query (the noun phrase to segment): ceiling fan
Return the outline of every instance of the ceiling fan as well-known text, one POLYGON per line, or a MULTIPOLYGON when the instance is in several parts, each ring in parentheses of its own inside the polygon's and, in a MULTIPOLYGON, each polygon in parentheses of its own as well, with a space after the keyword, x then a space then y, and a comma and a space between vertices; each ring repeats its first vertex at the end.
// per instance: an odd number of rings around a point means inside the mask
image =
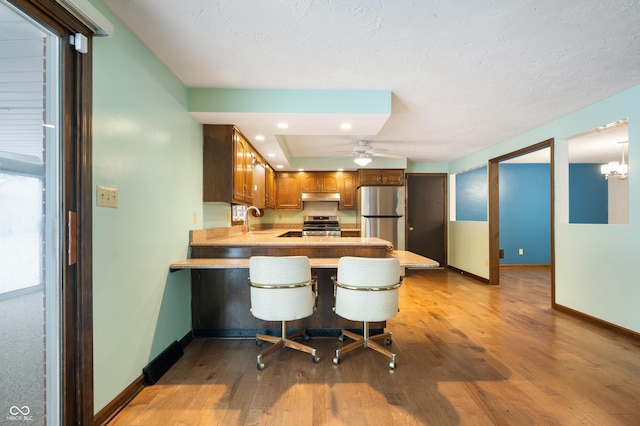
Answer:
POLYGON ((390 157, 394 157, 394 156, 385 154, 383 149, 375 149, 369 145, 369 142, 365 140, 359 140, 356 147, 352 150, 352 154, 354 157, 354 162, 360 166, 364 166, 370 163, 373 156, 390 157))

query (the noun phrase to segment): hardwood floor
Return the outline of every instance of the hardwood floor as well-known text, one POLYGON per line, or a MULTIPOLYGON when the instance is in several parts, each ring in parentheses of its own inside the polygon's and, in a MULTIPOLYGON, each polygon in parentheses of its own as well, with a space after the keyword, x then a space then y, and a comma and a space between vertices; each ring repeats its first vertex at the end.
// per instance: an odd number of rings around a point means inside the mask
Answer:
POLYGON ((392 347, 397 353, 397 368, 389 371, 387 358, 371 350, 358 350, 345 355, 338 366, 332 364, 333 352, 341 344, 335 339, 312 339, 322 359, 318 364, 313 364, 310 355, 291 350, 281 350, 266 358, 266 369, 257 371, 255 357, 259 349, 252 340, 197 339, 186 348, 184 357, 155 385, 144 389, 110 424, 115 425, 493 425, 640 425, 640 344, 550 309, 550 269, 542 267, 502 268, 501 286, 488 286, 456 273, 443 270, 410 271, 401 289, 400 313, 387 323, 395 338, 392 347))

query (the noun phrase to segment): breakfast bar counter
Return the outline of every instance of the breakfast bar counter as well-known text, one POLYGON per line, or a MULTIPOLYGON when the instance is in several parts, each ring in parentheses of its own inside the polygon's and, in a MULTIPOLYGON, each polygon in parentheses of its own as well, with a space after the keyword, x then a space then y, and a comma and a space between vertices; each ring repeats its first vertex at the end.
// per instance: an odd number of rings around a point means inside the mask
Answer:
MULTIPOLYGON (((318 283, 317 311, 310 317, 290 322, 290 328, 306 328, 309 335, 337 335, 341 329, 359 329, 361 324, 341 318, 333 312, 333 283, 331 278, 336 275, 339 258, 345 256, 373 257, 377 258, 396 257, 402 266, 408 268, 431 268, 439 266, 437 262, 410 252, 392 249, 388 241, 377 238, 347 237, 289 237, 292 231, 286 229, 255 230, 247 234, 237 233, 229 235, 229 230, 207 230, 191 231, 190 242, 191 258, 175 262, 170 265, 170 271, 190 270, 191 275, 192 307, 192 328, 194 336, 237 337, 249 337, 258 333, 279 334, 280 324, 276 322, 264 322, 253 317, 250 312, 249 261, 250 256, 278 256, 301 255, 309 257, 313 274, 318 283)), ((384 323, 378 323, 377 327, 384 327, 384 323)))
POLYGON ((226 236, 208 236, 193 230, 190 245, 192 258, 247 258, 257 255, 283 256, 288 255, 305 255, 311 258, 337 258, 347 255, 351 255, 367 257, 385 257, 390 244, 388 241, 377 238, 357 237, 292 237, 286 236, 296 232, 288 229, 274 229, 270 230, 253 231, 247 234, 238 233, 226 236))
POLYGON ((289 235, 301 235, 299 230, 284 228, 282 229, 276 229, 253 231, 245 234, 241 233, 235 233, 228 235, 222 235, 218 236, 205 234, 207 230, 197 231, 192 231, 192 237, 190 243, 191 247, 222 246, 236 246, 240 245, 263 246, 273 246, 326 245, 330 245, 349 246, 367 244, 368 245, 385 245, 390 244, 386 241, 378 238, 366 237, 344 237, 310 236, 305 237, 289 235))
MULTIPOLYGON (((249 267, 249 258, 234 258, 230 259, 216 258, 190 258, 170 264, 170 269, 172 272, 184 269, 218 269, 245 268, 249 267)), ((416 269, 434 268, 441 266, 436 261, 408 251, 396 250, 386 256, 398 258, 401 267, 416 269)), ((310 261, 312 269, 336 269, 338 264, 339 258, 310 258, 310 261)))

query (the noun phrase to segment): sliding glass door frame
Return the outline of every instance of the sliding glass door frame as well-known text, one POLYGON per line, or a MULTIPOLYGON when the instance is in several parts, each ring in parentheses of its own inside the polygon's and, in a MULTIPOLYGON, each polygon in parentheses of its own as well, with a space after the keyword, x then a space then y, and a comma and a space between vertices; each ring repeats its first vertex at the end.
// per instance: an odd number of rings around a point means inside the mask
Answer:
POLYGON ((60 133, 62 149, 60 167, 63 223, 60 232, 63 249, 59 267, 62 274, 61 303, 61 383, 60 405, 62 425, 84 425, 93 424, 94 415, 93 398, 93 350, 92 287, 92 145, 91 137, 92 117, 92 35, 90 30, 54 0, 7 0, 13 5, 61 37, 60 55, 61 95, 60 109, 62 128, 60 133), (88 40, 88 54, 77 52, 70 40, 77 34, 83 34, 88 40))

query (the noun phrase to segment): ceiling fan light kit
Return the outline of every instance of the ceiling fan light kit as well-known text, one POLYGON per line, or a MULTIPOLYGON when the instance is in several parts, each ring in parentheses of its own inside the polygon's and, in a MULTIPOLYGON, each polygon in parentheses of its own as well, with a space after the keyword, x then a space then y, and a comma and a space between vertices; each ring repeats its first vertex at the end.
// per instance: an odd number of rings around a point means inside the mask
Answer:
POLYGON ((360 152, 356 158, 354 158, 354 162, 360 166, 363 167, 370 163, 372 161, 371 157, 367 154, 363 152, 361 154, 360 152))

